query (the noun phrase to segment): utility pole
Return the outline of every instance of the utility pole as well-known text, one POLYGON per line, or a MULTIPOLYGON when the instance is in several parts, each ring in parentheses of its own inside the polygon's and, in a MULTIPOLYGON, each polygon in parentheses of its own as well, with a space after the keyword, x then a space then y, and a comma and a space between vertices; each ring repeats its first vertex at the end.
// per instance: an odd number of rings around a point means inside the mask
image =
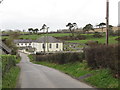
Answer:
POLYGON ((43 30, 44 37, 44 41, 43 46, 44 54, 45 54, 46 42, 45 35, 45 31, 46 27, 45 29, 46 25, 44 23, 42 27, 40 30, 43 30))
POLYGON ((108 45, 109 41, 109 0, 106 0, 106 45, 108 45))
POLYGON ((49 27, 45 28, 47 29, 47 52, 49 52, 48 41, 48 31, 49 27))
POLYGON ((118 30, 120 30, 120 0, 118 3, 118 30))
POLYGON ((44 45, 43 43, 44 54, 47 52, 45 51, 49 52, 48 41, 48 31, 49 27, 46 26, 48 25, 43 24, 42 28, 39 30, 43 30, 44 38, 44 45), (46 35, 45 34, 47 34, 47 38, 46 35), (46 29, 46 33, 45 31, 46 29), (46 39, 47 39, 47 40, 46 41, 46 39))

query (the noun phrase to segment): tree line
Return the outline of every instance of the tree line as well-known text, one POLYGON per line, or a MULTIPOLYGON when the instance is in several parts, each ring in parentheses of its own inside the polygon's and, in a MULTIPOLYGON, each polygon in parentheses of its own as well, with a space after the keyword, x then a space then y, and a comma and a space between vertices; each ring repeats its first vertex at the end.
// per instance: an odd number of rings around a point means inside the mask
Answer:
MULTIPOLYGON (((70 28, 68 28, 74 38, 74 31, 78 29, 77 24, 78 23, 69 23, 65 26, 68 27, 70 28)), ((92 24, 87 24, 87 26, 86 24, 84 28, 83 26, 83 30, 82 28, 83 32, 87 33, 86 32, 88 33, 91 29, 92 30, 94 31, 94 28, 92 24)), ((103 22, 95 26, 101 28, 103 33, 103 29, 106 25, 107 24, 103 22)), ((112 30, 112 27, 114 26, 110 25, 109 26, 109 30, 112 30)))
MULTIPOLYGON (((48 28, 46 24, 43 24, 42 28, 41 29, 35 28, 36 29, 30 28, 28 29, 29 33, 33 34, 31 33, 36 34, 38 33, 38 32, 43 30, 43 32, 47 31, 48 33, 49 26, 48 28)), ((69 23, 65 26, 69 28, 68 29, 71 33, 73 37, 74 35, 74 31, 78 29, 77 23, 69 23)), ((84 26, 82 30, 85 32, 90 32, 88 31, 93 30, 94 32, 94 28, 92 24, 87 24, 86 26, 85 24, 85 28, 84 26)), ((106 25, 107 24, 103 22, 95 26, 101 28, 103 33, 103 29, 106 25)), ((113 27, 111 24, 110 27, 113 27)))

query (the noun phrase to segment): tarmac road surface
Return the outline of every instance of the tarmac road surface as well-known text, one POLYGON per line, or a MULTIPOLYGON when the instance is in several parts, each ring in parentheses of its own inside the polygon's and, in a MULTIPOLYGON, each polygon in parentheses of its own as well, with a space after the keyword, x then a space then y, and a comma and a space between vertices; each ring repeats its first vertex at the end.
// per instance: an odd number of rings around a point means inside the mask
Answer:
POLYGON ((41 65, 34 64, 29 61, 29 59, 26 54, 22 53, 20 53, 21 58, 21 62, 17 65, 19 65, 21 69, 21 71, 18 83, 17 88, 92 88, 91 86, 87 85, 84 83, 74 79, 71 77, 57 70, 41 65))

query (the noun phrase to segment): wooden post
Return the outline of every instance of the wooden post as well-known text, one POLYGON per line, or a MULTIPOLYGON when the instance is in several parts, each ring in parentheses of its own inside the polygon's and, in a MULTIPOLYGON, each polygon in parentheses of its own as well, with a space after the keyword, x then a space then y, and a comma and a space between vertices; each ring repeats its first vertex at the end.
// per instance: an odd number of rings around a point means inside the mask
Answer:
POLYGON ((49 52, 48 41, 48 31, 49 27, 47 27, 47 52, 49 52))
POLYGON ((106 45, 108 45, 109 41, 109 0, 106 0, 106 45))
POLYGON ((46 42, 45 44, 46 40, 45 37, 46 39, 45 34, 45 27, 43 30, 44 34, 43 32, 44 36, 44 45, 43 43, 44 54, 45 54, 46 42))

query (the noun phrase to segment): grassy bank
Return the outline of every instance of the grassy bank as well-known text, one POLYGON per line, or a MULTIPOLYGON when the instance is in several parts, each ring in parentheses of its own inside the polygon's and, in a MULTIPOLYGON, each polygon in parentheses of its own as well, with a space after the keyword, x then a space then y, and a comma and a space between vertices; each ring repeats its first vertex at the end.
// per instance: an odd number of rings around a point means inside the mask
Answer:
POLYGON ((18 81, 18 76, 20 72, 20 68, 15 66, 16 67, 12 67, 9 72, 6 73, 2 81, 2 86, 3 90, 7 88, 15 88, 16 87, 17 79, 18 81))
POLYGON ((0 60, 2 63, 2 89, 11 88, 15 88, 16 87, 16 83, 20 72, 20 68, 17 66, 15 65, 20 62, 20 57, 19 56, 11 55, 0 55, 0 57, 3 59, 0 60))
POLYGON ((108 69, 103 69, 93 70, 88 67, 86 62, 84 60, 81 64, 81 62, 70 63, 64 64, 59 65, 61 64, 57 64, 48 62, 42 62, 44 61, 40 62, 32 61, 34 63, 43 65, 54 68, 63 72, 75 78, 80 78, 78 77, 83 76, 87 74, 92 74, 92 76, 81 80, 82 81, 87 83, 95 87, 100 88, 118 88, 118 79, 114 78, 110 72, 110 70, 108 69))

